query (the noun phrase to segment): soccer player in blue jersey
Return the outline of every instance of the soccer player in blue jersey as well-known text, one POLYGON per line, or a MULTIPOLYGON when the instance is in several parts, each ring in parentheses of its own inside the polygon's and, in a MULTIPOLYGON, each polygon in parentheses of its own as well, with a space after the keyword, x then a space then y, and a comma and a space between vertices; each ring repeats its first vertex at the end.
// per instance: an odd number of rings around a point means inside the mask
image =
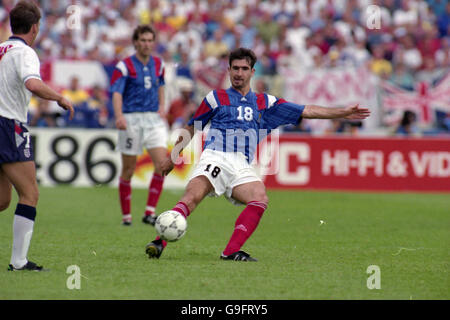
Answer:
MULTIPOLYGON (((343 108, 330 108, 311 105, 298 105, 265 93, 255 94, 250 87, 250 81, 255 71, 254 66, 257 58, 251 49, 240 48, 231 52, 229 58, 229 72, 231 87, 226 90, 213 90, 204 99, 186 128, 191 139, 197 126, 203 129, 209 121, 210 126, 202 154, 183 195, 180 200, 172 210, 177 211, 187 218, 190 214, 207 195, 219 196, 223 194, 234 203, 241 203, 247 205, 236 220, 234 230, 228 243, 220 257, 225 260, 246 261, 258 261, 240 249, 256 228, 268 204, 268 197, 263 183, 250 164, 260 139, 258 133, 260 129, 270 131, 282 125, 291 124, 297 125, 304 118, 331 119, 335 118, 356 119, 364 119, 370 115, 369 109, 355 105, 343 108)), ((165 176, 172 170, 179 151, 189 143, 190 139, 184 139, 181 135, 175 145, 172 157, 168 157, 162 167, 162 171, 165 176)), ((150 258, 159 258, 167 243, 158 237, 146 246, 146 252, 150 258)))
POLYGON ((18 195, 18 203, 15 210, 13 225, 13 242, 11 259, 8 270, 13 271, 23 270, 40 271, 45 269, 28 259, 27 255, 33 232, 39 195, 34 158, 34 152, 30 134, 26 125, 27 119, 27 110, 32 93, 43 99, 56 101, 60 107, 69 111, 72 119, 74 111, 72 103, 46 85, 41 79, 39 58, 35 51, 31 48, 39 32, 39 22, 41 17, 39 9, 32 1, 19 1, 10 13, 10 24, 13 35, 6 41, 0 44, 0 212, 9 207, 11 201, 13 185, 18 195))
POLYGON ((154 173, 150 183, 146 209, 142 221, 148 224, 154 225, 156 218, 155 209, 162 190, 164 179, 161 166, 167 155, 167 142, 168 136, 166 123, 164 121, 164 63, 159 57, 151 55, 155 42, 156 33, 149 25, 137 26, 131 38, 137 53, 119 62, 116 66, 111 79, 111 87, 114 111, 116 120, 116 126, 119 131, 118 144, 118 149, 121 153, 122 167, 119 182, 119 196, 121 207, 123 225, 131 225, 132 218, 131 211, 131 180, 135 170, 137 158, 145 147, 154 165, 154 173))

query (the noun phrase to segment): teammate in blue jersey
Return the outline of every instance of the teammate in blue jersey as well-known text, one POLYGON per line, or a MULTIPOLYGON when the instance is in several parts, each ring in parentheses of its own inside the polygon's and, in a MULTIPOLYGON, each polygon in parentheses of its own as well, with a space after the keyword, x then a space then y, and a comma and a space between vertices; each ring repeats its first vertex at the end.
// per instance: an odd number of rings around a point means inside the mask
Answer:
POLYGON ((142 221, 148 224, 154 225, 156 218, 155 209, 162 190, 164 179, 162 173, 161 166, 167 155, 167 141, 168 137, 167 128, 164 118, 164 63, 159 57, 151 55, 155 42, 156 32, 149 26, 143 25, 137 27, 134 31, 132 38, 133 43, 137 53, 117 63, 111 79, 111 89, 117 130, 119 129, 118 145, 117 149, 121 152, 122 160, 122 168, 119 180, 119 198, 121 206, 123 225, 131 225, 131 180, 135 170, 137 158, 145 148, 150 156, 154 165, 154 173, 150 183, 146 209, 142 221))
MULTIPOLYGON (((176 142, 172 156, 167 158, 162 167, 163 174, 167 175, 173 168, 179 153, 191 141, 195 128, 202 129, 210 122, 210 125, 203 152, 183 195, 180 200, 172 210, 177 211, 187 218, 190 214, 207 195, 219 196, 223 194, 233 203, 239 203, 247 205, 237 219, 230 239, 220 258, 225 260, 244 261, 257 261, 253 257, 240 249, 255 230, 268 204, 268 199, 264 185, 251 164, 258 142, 272 130, 282 125, 291 124, 297 125, 304 118, 331 119, 335 118, 356 119, 364 119, 370 115, 369 109, 355 105, 343 108, 330 108, 311 105, 298 105, 265 93, 255 94, 250 87, 250 81, 255 71, 256 56, 250 49, 240 48, 231 52, 229 58, 229 74, 232 87, 226 90, 213 90, 205 97, 191 120, 185 128, 188 132, 189 139, 183 139, 183 134, 176 142), (260 132, 265 132, 261 138, 260 132)), ((150 258, 159 258, 167 243, 158 237, 146 246, 146 252, 150 258)))

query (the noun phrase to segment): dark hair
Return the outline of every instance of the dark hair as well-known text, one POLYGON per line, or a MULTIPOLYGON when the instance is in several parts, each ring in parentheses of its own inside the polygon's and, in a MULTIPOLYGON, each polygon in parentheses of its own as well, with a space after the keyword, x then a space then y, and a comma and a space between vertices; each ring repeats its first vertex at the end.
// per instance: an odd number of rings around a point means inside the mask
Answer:
POLYGON ((413 111, 407 110, 405 110, 401 122, 401 126, 406 126, 411 124, 415 121, 416 117, 416 115, 413 111))
POLYGON ((245 59, 250 64, 251 68, 253 68, 257 60, 257 58, 255 54, 251 49, 243 48, 237 48, 230 53, 229 58, 229 65, 231 68, 232 61, 237 60, 245 59))
POLYGON ((156 33, 154 29, 151 26, 147 25, 138 25, 140 26, 136 27, 133 33, 132 39, 133 41, 137 41, 138 40, 140 35, 148 32, 153 34, 153 38, 155 39, 156 37, 156 33))
POLYGON ((31 29, 32 25, 37 24, 41 18, 41 14, 39 8, 34 2, 30 1, 26 1, 22 0, 17 3, 15 7, 11 10, 10 15, 10 23, 11 29, 13 34, 27 34, 31 29))

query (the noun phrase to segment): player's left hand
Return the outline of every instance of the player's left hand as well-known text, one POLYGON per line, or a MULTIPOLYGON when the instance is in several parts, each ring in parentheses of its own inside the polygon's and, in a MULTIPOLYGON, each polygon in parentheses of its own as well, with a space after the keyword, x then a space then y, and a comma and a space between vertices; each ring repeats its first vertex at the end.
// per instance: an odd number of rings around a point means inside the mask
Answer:
POLYGON ((344 117, 345 119, 354 120, 359 120, 366 119, 370 114, 370 110, 367 108, 362 108, 358 105, 360 104, 355 104, 346 108, 348 115, 344 117))
POLYGON ((70 112, 70 114, 69 119, 72 120, 74 115, 74 109, 72 103, 67 99, 63 97, 61 97, 57 102, 58 105, 64 109, 70 112))
POLYGON ((174 164, 172 161, 170 156, 168 156, 163 162, 161 166, 161 171, 163 176, 167 176, 172 170, 174 168, 174 164))

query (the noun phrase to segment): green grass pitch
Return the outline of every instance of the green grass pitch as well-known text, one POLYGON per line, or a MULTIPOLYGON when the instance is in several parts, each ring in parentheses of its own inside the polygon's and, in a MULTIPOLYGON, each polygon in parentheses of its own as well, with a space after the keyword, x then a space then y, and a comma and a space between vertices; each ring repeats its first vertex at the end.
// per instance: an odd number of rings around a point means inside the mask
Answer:
MULTIPOLYGON (((187 234, 182 240, 168 245, 160 260, 149 260, 144 251, 145 245, 155 237, 155 229, 141 222, 147 194, 146 190, 133 190, 132 208, 134 221, 131 227, 122 227, 116 189, 104 187, 78 189, 69 187, 42 188, 36 223, 29 255, 30 260, 43 264, 51 272, 6 272, 12 248, 12 220, 17 199, 15 196, 9 209, 0 214, 0 299, 194 299, 276 299, 290 300, 309 299, 450 299, 450 198, 449 194, 371 193, 293 191, 269 191, 270 204, 257 230, 243 248, 260 260, 255 263, 222 261, 218 258, 233 230, 235 220, 243 207, 235 207, 223 198, 206 198, 189 218, 187 234), (81 289, 67 288, 67 267, 77 265, 81 272, 81 289), (367 283, 372 274, 367 272, 368 266, 379 266, 380 289, 368 289, 367 283)), ((179 199, 181 191, 164 190, 158 207, 159 211, 170 209, 179 199)))

